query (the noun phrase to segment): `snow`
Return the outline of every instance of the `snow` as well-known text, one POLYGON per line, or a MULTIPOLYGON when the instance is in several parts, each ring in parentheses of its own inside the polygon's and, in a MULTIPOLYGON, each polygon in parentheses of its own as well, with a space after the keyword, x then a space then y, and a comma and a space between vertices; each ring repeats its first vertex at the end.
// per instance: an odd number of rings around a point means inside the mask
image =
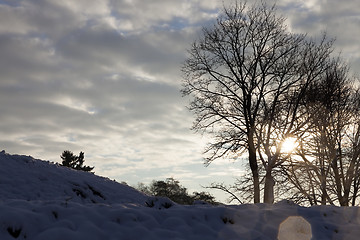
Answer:
POLYGON ((316 206, 307 208, 299 206, 285 200, 273 205, 263 204, 223 205, 214 206, 200 203, 186 206, 176 204, 166 198, 158 198, 145 195, 130 187, 91 173, 77 171, 27 156, 13 155, 8 154, 3 151, 0 155, 0 240, 12 239, 61 240, 83 239, 92 240, 138 239, 155 240, 168 239, 181 240, 204 239, 209 240, 222 239, 226 240, 237 239, 293 239, 358 239, 360 234, 360 208, 354 207, 316 206))

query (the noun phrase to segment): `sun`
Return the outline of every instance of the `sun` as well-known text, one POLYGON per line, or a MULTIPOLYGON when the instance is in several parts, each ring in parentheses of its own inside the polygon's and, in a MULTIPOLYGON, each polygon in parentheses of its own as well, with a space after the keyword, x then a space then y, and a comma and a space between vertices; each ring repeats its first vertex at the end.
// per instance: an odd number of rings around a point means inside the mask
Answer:
POLYGON ((285 139, 282 143, 281 147, 281 151, 285 153, 290 153, 298 146, 297 139, 293 137, 289 137, 285 139))

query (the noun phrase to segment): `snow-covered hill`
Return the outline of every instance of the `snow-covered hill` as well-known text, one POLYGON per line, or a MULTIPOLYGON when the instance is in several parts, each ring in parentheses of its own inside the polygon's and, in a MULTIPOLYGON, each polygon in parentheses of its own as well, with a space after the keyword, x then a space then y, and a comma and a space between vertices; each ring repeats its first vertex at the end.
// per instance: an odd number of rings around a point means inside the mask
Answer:
POLYGON ((146 239, 208 240, 223 239, 270 239, 359 239, 360 233, 360 209, 356 207, 343 208, 331 206, 320 206, 309 208, 301 207, 284 201, 275 205, 255 204, 232 206, 216 206, 204 205, 180 206, 165 198, 156 198, 147 196, 130 187, 102 177, 89 173, 77 171, 48 162, 34 159, 28 156, 10 155, 2 151, 0 155, 0 240, 10 239, 79 240, 108 240, 127 239, 131 240, 146 239))
POLYGON ((54 200, 70 202, 85 203, 102 203, 106 204, 123 203, 132 203, 143 204, 146 198, 144 194, 140 193, 134 189, 106 178, 100 177, 88 172, 78 171, 52 163, 34 159, 29 156, 12 155, 6 154, 4 151, 0 153, 0 200, 18 199, 30 201, 45 201, 54 200))

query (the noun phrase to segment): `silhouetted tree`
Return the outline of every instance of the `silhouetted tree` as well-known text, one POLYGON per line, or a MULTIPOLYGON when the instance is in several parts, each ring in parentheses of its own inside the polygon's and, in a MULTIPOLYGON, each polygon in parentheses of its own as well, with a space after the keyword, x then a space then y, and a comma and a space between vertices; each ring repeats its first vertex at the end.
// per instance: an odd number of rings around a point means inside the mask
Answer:
POLYGON ((195 190, 191 196, 194 202, 195 201, 201 201, 212 204, 219 204, 215 201, 215 197, 210 194, 207 192, 201 191, 203 192, 196 192, 195 190))
POLYGON ((329 55, 332 50, 332 42, 326 40, 325 36, 319 43, 314 40, 307 39, 304 35, 291 33, 286 29, 285 18, 276 16, 275 6, 268 7, 264 2, 248 7, 243 3, 236 1, 235 6, 225 9, 213 27, 204 28, 200 39, 194 42, 189 51, 189 56, 182 68, 184 75, 182 94, 193 97, 189 108, 196 116, 193 126, 194 130, 211 135, 213 139, 205 151, 205 163, 209 164, 216 159, 227 157, 237 159, 246 152, 252 176, 253 188, 253 199, 255 203, 260 202, 261 177, 259 171, 259 163, 263 165, 265 173, 264 183, 264 202, 270 203, 274 202, 274 189, 273 169, 283 162, 285 155, 280 153, 281 141, 290 135, 295 135, 302 123, 298 123, 299 117, 298 107, 305 90, 326 68, 329 55))
POLYGON ((140 183, 139 182, 135 188, 139 191, 148 195, 153 195, 148 186, 141 182, 140 183))
POLYGON ((298 149, 298 153, 301 158, 296 158, 297 160, 290 163, 288 169, 288 177, 291 182, 298 190, 298 197, 300 195, 312 205, 323 204, 338 204, 342 206, 354 205, 358 194, 358 189, 360 157, 360 131, 359 126, 360 100, 359 95, 354 86, 354 79, 348 77, 348 67, 338 58, 336 58, 320 80, 311 84, 306 93, 304 104, 306 111, 304 115, 308 121, 309 129, 301 140, 301 148, 298 149))
POLYGON ((70 150, 65 150, 60 157, 61 157, 62 161, 62 164, 60 165, 72 168, 78 170, 90 172, 91 171, 95 168, 93 167, 87 166, 83 166, 84 162, 84 152, 80 152, 79 156, 74 155, 73 152, 69 151, 70 150))
POLYGON ((187 188, 181 185, 178 181, 173 178, 168 178, 164 181, 160 180, 154 181, 148 186, 142 183, 138 183, 136 188, 140 191, 150 195, 156 196, 167 197, 173 201, 180 204, 188 205, 192 204, 195 200, 206 202, 212 204, 217 204, 214 197, 210 194, 206 192, 194 192, 192 195, 188 194, 187 188))
POLYGON ((167 178, 166 181, 154 181, 150 186, 150 191, 154 196, 158 196, 167 197, 175 202, 179 203, 180 204, 192 204, 193 200, 192 199, 187 192, 187 189, 179 184, 179 181, 176 180, 172 178, 167 178))

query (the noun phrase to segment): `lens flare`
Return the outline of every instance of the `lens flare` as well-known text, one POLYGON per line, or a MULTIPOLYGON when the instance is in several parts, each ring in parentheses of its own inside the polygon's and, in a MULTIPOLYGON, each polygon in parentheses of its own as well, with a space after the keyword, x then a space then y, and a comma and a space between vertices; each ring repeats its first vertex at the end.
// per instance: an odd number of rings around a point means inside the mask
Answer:
POLYGON ((312 237, 312 231, 310 223, 302 217, 300 216, 290 216, 280 224, 278 234, 278 240, 310 240, 312 237))

